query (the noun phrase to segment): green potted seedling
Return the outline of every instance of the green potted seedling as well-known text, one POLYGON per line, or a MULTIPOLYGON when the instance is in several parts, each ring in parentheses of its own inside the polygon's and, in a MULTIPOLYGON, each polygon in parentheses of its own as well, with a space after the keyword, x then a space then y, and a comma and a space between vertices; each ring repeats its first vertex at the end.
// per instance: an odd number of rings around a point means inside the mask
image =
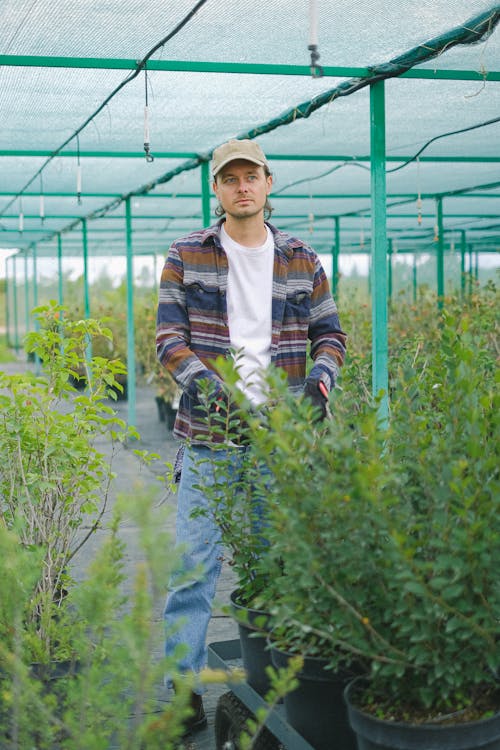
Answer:
POLYGON ((399 371, 392 371, 393 395, 389 429, 378 427, 376 407, 364 406, 355 415, 340 398, 333 403, 334 420, 319 433, 298 428, 306 423, 299 404, 280 392, 267 430, 256 430, 253 438, 273 474, 270 530, 272 547, 282 560, 284 574, 271 612, 278 642, 293 652, 324 657, 333 672, 351 666, 366 674, 347 689, 350 718, 360 747, 399 750, 411 748, 495 748, 500 738, 499 692, 500 640, 498 636, 500 544, 500 494, 498 460, 498 374, 495 370, 496 347, 486 316, 482 334, 471 317, 444 314, 427 342, 416 336, 401 355, 399 371))
POLYGON ((70 564, 75 555, 99 527, 106 508, 113 471, 112 463, 118 446, 132 433, 110 405, 109 398, 116 386, 116 376, 126 371, 122 362, 86 355, 94 337, 111 337, 110 331, 97 321, 66 321, 61 306, 53 303, 35 310, 37 330, 26 337, 26 349, 37 357, 41 365, 41 374, 0 375, 0 450, 2 457, 0 472, 0 523, 7 528, 16 530, 24 547, 43 550, 43 568, 32 595, 31 608, 27 616, 32 636, 33 660, 47 665, 53 659, 71 658, 64 643, 62 622, 67 591, 71 586, 70 564), (81 394, 72 387, 71 379, 81 368, 85 371, 87 390, 81 394), (106 454, 100 451, 99 442, 107 439, 111 447, 106 454))

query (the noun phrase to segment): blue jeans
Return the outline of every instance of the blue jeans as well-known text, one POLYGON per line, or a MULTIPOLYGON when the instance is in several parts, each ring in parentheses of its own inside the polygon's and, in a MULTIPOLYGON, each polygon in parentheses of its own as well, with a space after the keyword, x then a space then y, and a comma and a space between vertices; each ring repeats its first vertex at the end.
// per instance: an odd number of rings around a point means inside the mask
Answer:
MULTIPOLYGON (((221 571, 223 556, 220 530, 214 521, 205 494, 197 485, 214 486, 214 467, 210 459, 215 454, 211 448, 198 446, 186 446, 178 492, 178 504, 176 534, 176 544, 183 547, 183 571, 179 574, 182 579, 181 583, 176 582, 176 576, 171 579, 164 615, 167 634, 165 647, 166 655, 175 659, 180 672, 192 671, 197 674, 207 664, 206 636, 218 579, 221 571), (208 514, 192 517, 192 511, 206 509, 208 514), (184 643, 185 653, 179 658, 175 651, 184 643), (196 571, 201 566, 203 572, 200 576, 196 571)), ((241 481, 247 448, 216 449, 216 457, 223 460, 231 456, 228 481, 224 491, 234 483, 241 481)))

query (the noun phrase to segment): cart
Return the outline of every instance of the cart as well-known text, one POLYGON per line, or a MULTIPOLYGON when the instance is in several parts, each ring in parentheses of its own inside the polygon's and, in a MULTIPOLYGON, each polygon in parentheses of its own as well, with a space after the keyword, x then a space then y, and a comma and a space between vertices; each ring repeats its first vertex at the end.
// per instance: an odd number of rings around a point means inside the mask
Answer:
MULTIPOLYGON (((231 690, 220 697, 216 707, 215 725, 216 750, 239 750, 239 738, 249 718, 253 718, 258 709, 267 705, 264 700, 248 683, 229 683, 231 690)), ((253 750, 315 750, 286 720, 284 706, 276 705, 266 718, 265 726, 259 734, 253 746, 253 750)), ((211 643, 208 647, 208 666, 228 671, 230 662, 233 668, 241 659, 240 640, 236 639, 211 643)))

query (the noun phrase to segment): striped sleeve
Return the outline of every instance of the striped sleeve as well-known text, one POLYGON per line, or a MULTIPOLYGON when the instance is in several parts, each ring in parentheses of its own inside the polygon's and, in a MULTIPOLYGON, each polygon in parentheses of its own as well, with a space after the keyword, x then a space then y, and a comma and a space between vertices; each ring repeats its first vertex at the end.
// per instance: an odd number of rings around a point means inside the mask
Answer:
POLYGON ((346 348, 346 335, 341 329, 336 305, 332 297, 327 278, 318 256, 316 256, 315 271, 311 301, 311 307, 309 329, 309 336, 311 343, 311 356, 314 361, 313 372, 316 367, 319 375, 326 384, 329 389, 333 388, 337 379, 340 368, 344 363, 346 348))
POLYGON ((183 263, 175 242, 170 249, 161 276, 157 317, 156 342, 156 347, 158 359, 166 368, 183 391, 189 386, 194 377, 206 369, 205 364, 190 350, 190 324, 187 313, 183 263))

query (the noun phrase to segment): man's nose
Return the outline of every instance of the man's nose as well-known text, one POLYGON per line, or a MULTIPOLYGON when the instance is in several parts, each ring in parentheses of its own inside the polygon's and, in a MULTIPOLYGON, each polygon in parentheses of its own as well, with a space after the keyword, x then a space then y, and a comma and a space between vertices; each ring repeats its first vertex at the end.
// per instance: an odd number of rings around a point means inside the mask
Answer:
POLYGON ((248 187, 246 180, 243 178, 239 180, 238 189, 240 191, 245 191, 249 188, 248 187))

